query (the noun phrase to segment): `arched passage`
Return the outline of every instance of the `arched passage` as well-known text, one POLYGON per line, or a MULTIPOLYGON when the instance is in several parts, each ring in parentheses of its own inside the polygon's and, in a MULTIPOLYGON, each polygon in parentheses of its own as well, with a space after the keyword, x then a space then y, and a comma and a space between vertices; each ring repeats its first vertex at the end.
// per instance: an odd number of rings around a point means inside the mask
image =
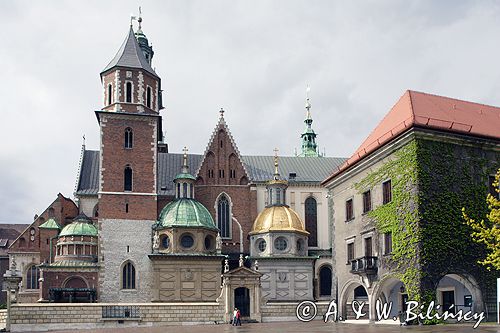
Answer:
POLYGON ((88 284, 87 283, 82 277, 76 276, 71 276, 73 277, 69 277, 63 284, 63 288, 88 288, 88 284))
POLYGON ((436 292, 436 299, 438 304, 440 304, 443 311, 448 309, 453 304, 454 306, 450 311, 464 310, 464 312, 471 310, 474 312, 481 312, 484 310, 482 293, 476 280, 471 275, 455 274, 447 274, 440 279, 437 285, 436 292))
MULTIPOLYGON (((398 279, 394 277, 389 276, 382 279, 375 289, 373 295, 374 293, 373 302, 373 306, 376 306, 376 301, 379 300, 383 304, 387 303, 387 304, 391 303, 392 305, 390 314, 388 318, 398 317, 400 313, 406 311, 407 307, 406 302, 408 302, 408 295, 405 287, 403 283, 398 279)), ((372 313, 375 313, 373 308, 371 309, 372 313)))
POLYGON ((363 311, 368 314, 370 307, 369 300, 369 296, 367 288, 358 281, 351 280, 344 285, 340 294, 339 309, 339 314, 343 320, 354 319, 355 317, 354 311, 352 309, 352 301, 364 302, 365 303, 363 311))

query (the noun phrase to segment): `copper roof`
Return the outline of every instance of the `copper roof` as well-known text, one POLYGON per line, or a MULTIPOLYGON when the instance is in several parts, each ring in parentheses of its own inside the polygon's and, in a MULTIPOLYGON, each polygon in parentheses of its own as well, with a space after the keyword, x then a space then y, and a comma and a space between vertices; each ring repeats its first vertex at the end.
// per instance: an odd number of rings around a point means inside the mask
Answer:
POLYGON ((407 90, 404 94, 364 141, 352 156, 347 160, 329 177, 323 183, 327 182, 338 174, 354 165, 363 158, 410 128, 415 127, 421 127, 462 134, 496 139, 500 139, 500 108, 492 106, 414 91, 407 90))

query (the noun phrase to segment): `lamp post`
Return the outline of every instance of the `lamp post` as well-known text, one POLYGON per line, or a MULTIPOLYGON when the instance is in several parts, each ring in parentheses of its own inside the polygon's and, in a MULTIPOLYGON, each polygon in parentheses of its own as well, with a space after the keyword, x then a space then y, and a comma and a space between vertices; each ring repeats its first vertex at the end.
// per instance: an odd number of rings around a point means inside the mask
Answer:
POLYGON ((12 291, 15 294, 14 301, 17 299, 17 293, 22 276, 19 270, 16 269, 16 263, 14 258, 12 258, 10 270, 7 270, 3 276, 4 280, 3 285, 3 291, 7 291, 7 312, 6 325, 5 330, 10 332, 11 322, 11 315, 12 291))

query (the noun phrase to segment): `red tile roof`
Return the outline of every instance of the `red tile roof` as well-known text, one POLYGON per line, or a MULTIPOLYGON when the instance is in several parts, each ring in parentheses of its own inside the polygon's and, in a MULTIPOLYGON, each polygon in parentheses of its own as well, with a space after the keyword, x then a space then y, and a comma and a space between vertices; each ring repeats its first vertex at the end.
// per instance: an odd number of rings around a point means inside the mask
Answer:
POLYGON ((399 100, 360 146, 353 155, 330 176, 323 183, 327 182, 338 174, 352 166, 372 152, 412 127, 421 127, 435 129, 443 131, 466 134, 496 139, 500 139, 500 108, 466 101, 419 92, 407 90, 399 100))

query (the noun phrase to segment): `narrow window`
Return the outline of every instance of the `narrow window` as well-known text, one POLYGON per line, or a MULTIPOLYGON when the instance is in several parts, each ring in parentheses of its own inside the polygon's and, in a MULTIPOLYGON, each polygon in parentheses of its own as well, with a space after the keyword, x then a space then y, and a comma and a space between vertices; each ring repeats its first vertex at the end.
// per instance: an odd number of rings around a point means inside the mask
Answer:
POLYGON ((392 201, 392 193, 391 180, 389 180, 383 183, 383 205, 392 201))
POLYGON ((151 108, 151 100, 152 96, 151 87, 147 87, 147 93, 146 102, 146 106, 149 108, 151 108))
POLYGON ((180 193, 181 188, 181 184, 179 183, 177 183, 177 197, 180 198, 181 198, 181 191, 180 193))
POLYGON ((363 213, 366 213, 372 210, 371 199, 371 191, 367 191, 363 193, 363 213))
POLYGON ((135 289, 135 268, 134 266, 130 261, 123 266, 122 275, 122 289, 135 289))
POLYGON ((353 207, 353 199, 350 199, 346 201, 346 221, 349 221, 353 219, 354 218, 353 207))
POLYGON ((128 213, 129 211, 129 205, 127 202, 125 205, 125 212, 128 213))
POLYGON ((113 104, 112 103, 112 85, 110 84, 108 84, 107 103, 109 105, 113 104))
POLYGON ((221 195, 218 201, 217 208, 217 221, 220 232, 221 237, 226 238, 230 238, 230 210, 229 201, 226 195, 221 195))
POLYGON ((310 197, 305 200, 305 225, 306 229, 310 234, 308 240, 308 245, 312 247, 317 246, 317 201, 312 197, 310 197))
POLYGON ((27 272, 26 281, 26 288, 29 289, 39 289, 39 269, 35 266, 37 265, 33 265, 28 268, 27 272))
POLYGON ((347 263, 349 263, 353 260, 354 260, 355 255, 354 250, 354 242, 352 242, 347 244, 347 263))
POLYGON ((124 147, 127 149, 131 149, 133 146, 133 132, 131 128, 129 127, 128 126, 125 130, 124 137, 124 147))
POLYGON ((124 191, 132 191, 132 168, 128 165, 127 165, 124 170, 124 191))
POLYGON ((187 183, 183 183, 183 198, 187 198, 187 187, 188 189, 187 185, 188 185, 187 183))
POLYGON ((365 256, 367 257, 371 257, 373 256, 372 243, 372 237, 369 237, 365 238, 365 256))
POLYGON ((391 253, 392 253, 392 232, 386 232, 384 235, 384 254, 387 255, 391 253))
POLYGON ((126 101, 127 103, 131 103, 132 101, 132 84, 131 82, 127 82, 126 85, 126 101))

